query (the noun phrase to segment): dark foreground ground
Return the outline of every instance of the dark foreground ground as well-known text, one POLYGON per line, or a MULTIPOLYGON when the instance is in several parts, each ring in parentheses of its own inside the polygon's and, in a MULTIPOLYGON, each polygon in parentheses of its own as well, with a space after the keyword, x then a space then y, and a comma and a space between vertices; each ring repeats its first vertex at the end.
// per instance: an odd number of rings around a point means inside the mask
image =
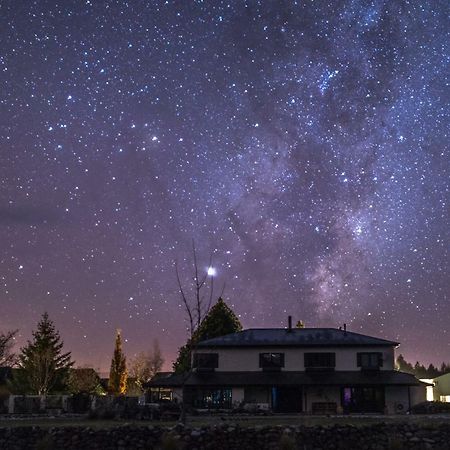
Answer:
MULTIPOLYGON (((324 416, 275 414, 266 416, 258 415, 243 415, 229 416, 225 415, 197 416, 188 416, 185 425, 192 428, 199 427, 221 425, 238 425, 242 427, 269 426, 318 426, 341 425, 364 426, 383 423, 390 424, 403 423, 433 426, 437 424, 450 424, 450 414, 416 415, 371 415, 367 414, 355 415, 332 415, 324 416)), ((31 427, 36 426, 47 428, 58 427, 76 427, 105 428, 124 426, 149 426, 172 427, 178 424, 178 421, 112 420, 87 419, 84 415, 65 417, 20 416, 0 415, 0 428, 7 427, 27 426, 31 427)))
POLYGON ((63 418, 0 418, 0 449, 22 450, 29 449, 43 450, 64 449, 112 449, 123 450, 127 449, 196 450, 204 449, 225 450, 262 450, 266 449, 337 450, 351 449, 360 450, 407 449, 416 450, 429 449, 450 450, 450 415, 372 416, 313 416, 273 415, 275 416, 188 417, 186 426, 171 422, 85 420, 81 417, 63 418))

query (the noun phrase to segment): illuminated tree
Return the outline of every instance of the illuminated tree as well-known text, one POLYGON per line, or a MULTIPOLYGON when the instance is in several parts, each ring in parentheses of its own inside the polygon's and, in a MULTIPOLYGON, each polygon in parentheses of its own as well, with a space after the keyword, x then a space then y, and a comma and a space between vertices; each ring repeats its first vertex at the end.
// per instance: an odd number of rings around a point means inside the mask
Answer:
POLYGON ((126 393, 127 385, 127 378, 128 378, 126 366, 126 359, 123 353, 122 348, 122 343, 121 334, 120 330, 117 330, 114 353, 112 358, 109 378, 108 385, 108 390, 110 394, 117 395, 123 395, 126 393))
POLYGON ((155 339, 151 350, 148 353, 142 352, 137 355, 131 363, 129 368, 130 378, 133 378, 135 383, 142 392, 144 384, 152 379, 156 373, 160 371, 164 362, 164 360, 161 354, 158 341, 155 339))
POLYGON ((27 346, 22 349, 18 359, 17 381, 22 390, 40 395, 45 395, 54 390, 61 390, 65 389, 68 373, 74 362, 71 361, 71 352, 62 353, 63 343, 60 338, 59 332, 55 328, 53 322, 49 319, 48 314, 44 313, 40 322, 38 323, 37 330, 33 332, 33 341, 28 341, 27 346))
POLYGON ((99 376, 93 368, 85 367, 81 368, 71 369, 69 375, 68 380, 68 384, 70 392, 77 394, 83 393, 86 394, 104 394, 104 390, 101 385, 101 381, 99 376))

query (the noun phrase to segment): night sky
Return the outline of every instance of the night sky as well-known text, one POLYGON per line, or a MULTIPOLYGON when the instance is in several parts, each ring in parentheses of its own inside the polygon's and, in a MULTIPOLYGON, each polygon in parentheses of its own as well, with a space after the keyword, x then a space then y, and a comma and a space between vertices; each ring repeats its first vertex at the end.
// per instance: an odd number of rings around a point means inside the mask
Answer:
POLYGON ((0 332, 19 327, 18 349, 29 337, 43 311, 48 311, 77 363, 107 369, 111 359, 116 328, 121 328, 128 357, 148 348, 157 337, 168 364, 187 337, 185 315, 178 295, 174 266, 177 259, 185 283, 192 274, 191 241, 196 240, 200 270, 205 271, 212 251, 217 296, 225 283, 225 300, 238 314, 244 327, 285 327, 288 313, 308 326, 339 326, 346 322, 350 330, 401 341, 406 359, 437 363, 450 360, 449 179, 449 4, 447 0, 297 1, 200 1, 3 0, 0 5, 0 306, 0 332))

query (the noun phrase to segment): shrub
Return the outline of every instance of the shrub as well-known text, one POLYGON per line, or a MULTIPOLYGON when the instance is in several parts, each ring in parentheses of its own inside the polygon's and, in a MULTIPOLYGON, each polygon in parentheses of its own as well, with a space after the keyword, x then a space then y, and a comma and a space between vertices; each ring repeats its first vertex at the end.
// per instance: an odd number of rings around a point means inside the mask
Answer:
POLYGON ((450 413, 450 403, 440 402, 423 402, 413 406, 410 411, 413 414, 435 414, 450 413))

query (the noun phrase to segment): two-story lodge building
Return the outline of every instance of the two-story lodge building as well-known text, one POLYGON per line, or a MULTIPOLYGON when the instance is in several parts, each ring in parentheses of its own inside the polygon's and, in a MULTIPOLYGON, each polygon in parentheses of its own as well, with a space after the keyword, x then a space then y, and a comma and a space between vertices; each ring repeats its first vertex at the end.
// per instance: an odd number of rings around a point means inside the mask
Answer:
POLYGON ((292 328, 289 317, 289 327, 281 329, 251 329, 199 342, 193 350, 193 370, 187 374, 161 374, 153 379, 149 385, 153 398, 165 395, 199 409, 225 409, 239 406, 248 408, 267 409, 276 412, 337 413, 395 413, 406 412, 412 405, 425 400, 425 385, 412 375, 394 370, 394 350, 399 343, 335 328, 292 328))

